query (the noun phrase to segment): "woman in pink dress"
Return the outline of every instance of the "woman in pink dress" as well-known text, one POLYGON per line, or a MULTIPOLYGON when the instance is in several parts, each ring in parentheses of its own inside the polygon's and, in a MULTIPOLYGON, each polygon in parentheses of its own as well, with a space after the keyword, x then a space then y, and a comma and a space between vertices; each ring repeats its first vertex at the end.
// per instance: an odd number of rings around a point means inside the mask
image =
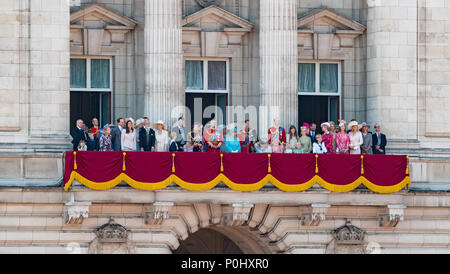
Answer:
POLYGON ((341 121, 339 125, 339 133, 336 134, 336 152, 339 153, 344 154, 348 154, 349 152, 349 146, 350 140, 349 136, 346 131, 345 121, 341 121))
POLYGON ((330 124, 327 122, 325 122, 321 124, 322 132, 323 130, 322 139, 324 144, 327 150, 328 154, 332 154, 334 153, 333 146, 333 135, 329 132, 330 124))

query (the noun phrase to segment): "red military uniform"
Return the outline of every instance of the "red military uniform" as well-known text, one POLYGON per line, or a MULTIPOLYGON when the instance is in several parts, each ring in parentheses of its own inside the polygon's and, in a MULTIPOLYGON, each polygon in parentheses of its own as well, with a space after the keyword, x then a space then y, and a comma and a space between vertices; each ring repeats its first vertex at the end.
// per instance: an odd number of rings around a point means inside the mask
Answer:
POLYGON ((223 139, 220 133, 217 129, 210 128, 210 129, 205 130, 203 138, 203 144, 207 146, 206 151, 209 152, 220 152, 220 147, 218 147, 223 141, 223 139), (215 147, 211 147, 211 143, 213 146, 215 147))
POLYGON ((283 127, 279 127, 278 129, 274 127, 268 129, 268 140, 270 144, 272 143, 272 139, 278 137, 278 138, 280 145, 285 144, 286 142, 286 135, 285 130, 283 127))

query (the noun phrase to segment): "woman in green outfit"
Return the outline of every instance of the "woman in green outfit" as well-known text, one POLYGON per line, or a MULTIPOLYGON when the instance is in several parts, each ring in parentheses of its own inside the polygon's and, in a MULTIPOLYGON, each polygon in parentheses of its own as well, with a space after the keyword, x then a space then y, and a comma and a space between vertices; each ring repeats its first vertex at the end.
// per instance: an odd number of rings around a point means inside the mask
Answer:
POLYGON ((303 153, 311 153, 312 149, 311 139, 310 137, 306 135, 306 127, 301 127, 301 136, 299 139, 299 141, 303 150, 303 153))

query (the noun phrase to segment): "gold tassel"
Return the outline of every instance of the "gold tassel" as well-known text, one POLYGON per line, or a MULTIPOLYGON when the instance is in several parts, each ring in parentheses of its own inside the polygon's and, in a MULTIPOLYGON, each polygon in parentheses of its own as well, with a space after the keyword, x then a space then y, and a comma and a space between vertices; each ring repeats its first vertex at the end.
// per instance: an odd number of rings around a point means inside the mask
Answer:
POLYGON ((77 170, 76 156, 77 152, 75 151, 73 152, 74 158, 74 170, 77 170))
POLYGON ((318 154, 316 154, 315 157, 316 162, 315 173, 318 174, 318 154))
POLYGON ((172 173, 176 172, 175 171, 175 167, 174 163, 175 153, 172 153, 172 173))
POLYGON ((268 154, 268 173, 271 173, 271 165, 270 160, 271 154, 268 154))
POLYGON ((409 157, 410 156, 406 155, 407 164, 406 165, 406 175, 409 175, 409 157))
POLYGON ((220 154, 221 160, 221 166, 220 171, 223 172, 224 171, 223 164, 223 154, 220 154))
POLYGON ((361 156, 361 175, 365 174, 364 173, 364 169, 363 160, 364 156, 362 154, 361 156))
POLYGON ((123 152, 123 171, 127 170, 126 169, 125 162, 125 158, 126 154, 127 153, 123 152))

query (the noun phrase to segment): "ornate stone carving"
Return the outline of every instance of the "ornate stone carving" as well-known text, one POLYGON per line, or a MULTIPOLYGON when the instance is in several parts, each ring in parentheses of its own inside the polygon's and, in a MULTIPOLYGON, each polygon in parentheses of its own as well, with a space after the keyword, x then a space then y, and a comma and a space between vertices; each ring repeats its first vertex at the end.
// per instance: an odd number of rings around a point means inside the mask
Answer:
POLYGON ((110 218, 109 222, 97 228, 96 227, 95 233, 99 242, 104 243, 126 243, 128 238, 128 233, 129 231, 123 226, 115 222, 113 218, 110 218))
POLYGON ((71 54, 76 55, 113 55, 125 44, 125 34, 133 30, 137 24, 134 20, 119 14, 99 4, 94 4, 72 13, 70 17, 71 27, 70 32, 71 54))
POLYGON ((336 244, 353 245, 361 245, 364 243, 365 235, 365 231, 355 226, 354 227, 348 219, 344 225, 340 227, 339 227, 332 231, 332 234, 336 244))
POLYGON ((384 211, 378 216, 379 224, 380 226, 385 227, 396 227, 398 223, 399 222, 404 220, 404 210, 407 206, 399 204, 401 205, 396 204, 398 205, 387 205, 384 211))
POLYGON ((113 218, 110 218, 109 222, 95 229, 96 238, 90 243, 88 252, 92 254, 120 254, 135 253, 135 246, 131 240, 129 236, 129 230, 125 227, 115 222, 113 218))
POLYGON ((74 201, 74 197, 72 193, 71 197, 71 201, 65 203, 65 210, 64 215, 65 223, 68 224, 82 224, 84 219, 84 218, 88 218, 89 208, 91 204, 91 202, 78 202, 74 201))
POLYGON ((205 7, 211 6, 214 5, 219 6, 223 0, 196 0, 196 1, 200 6, 205 7))
POLYGON ((317 226, 321 223, 320 222, 326 219, 326 213, 329 207, 331 206, 328 204, 311 204, 311 206, 305 211, 304 211, 300 217, 302 225, 311 226, 317 226))
POLYGON ((157 224, 161 224, 164 220, 169 218, 169 212, 172 207, 175 204, 172 202, 154 202, 152 206, 151 212, 146 212, 144 217, 145 221, 146 224, 150 224, 154 225, 157 224))
POLYGON ((239 226, 243 224, 247 221, 248 221, 251 210, 254 206, 254 204, 248 203, 236 203, 232 204, 232 217, 228 224, 229 225, 235 226, 239 226))

